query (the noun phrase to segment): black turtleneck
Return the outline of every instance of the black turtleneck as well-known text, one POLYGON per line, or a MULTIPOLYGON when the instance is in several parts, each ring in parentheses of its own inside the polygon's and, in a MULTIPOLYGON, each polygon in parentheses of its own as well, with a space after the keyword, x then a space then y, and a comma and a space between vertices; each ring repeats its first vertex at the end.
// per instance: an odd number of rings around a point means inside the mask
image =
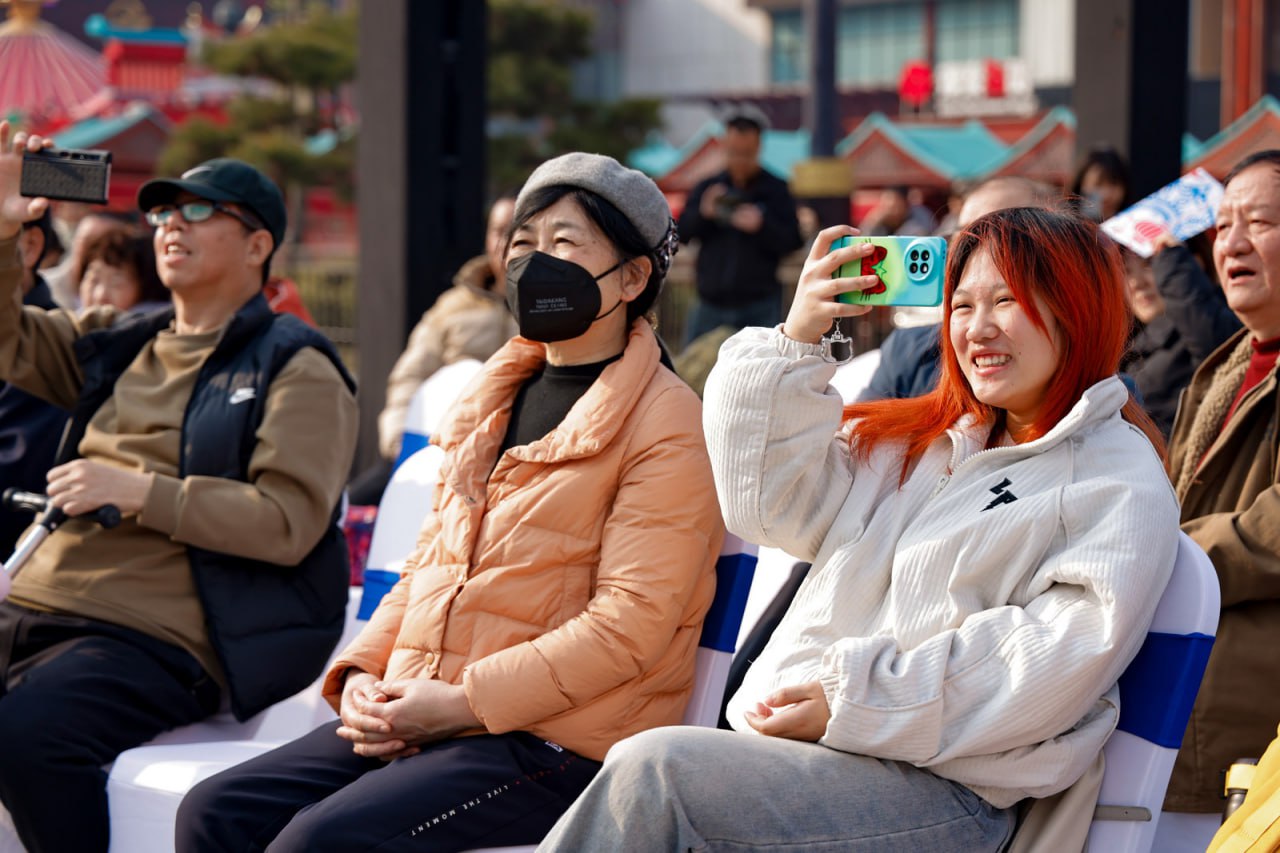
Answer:
POLYGON ((514 400, 512 414, 500 453, 516 446, 529 444, 540 439, 561 423, 571 408, 586 392, 608 365, 622 357, 621 353, 609 359, 589 364, 561 366, 547 364, 543 370, 531 376, 521 387, 514 400))

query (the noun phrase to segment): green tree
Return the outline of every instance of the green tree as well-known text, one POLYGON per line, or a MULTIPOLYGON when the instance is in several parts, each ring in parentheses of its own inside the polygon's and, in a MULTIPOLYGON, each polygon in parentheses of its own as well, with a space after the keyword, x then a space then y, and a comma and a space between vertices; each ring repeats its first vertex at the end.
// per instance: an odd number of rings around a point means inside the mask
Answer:
POLYGON ((277 23, 259 28, 249 36, 213 42, 206 46, 202 58, 207 67, 224 74, 267 80, 277 84, 274 95, 239 95, 227 107, 228 122, 222 125, 195 117, 176 129, 157 166, 163 173, 177 174, 206 159, 221 156, 237 157, 258 167, 285 189, 292 221, 301 225, 303 187, 329 184, 345 197, 351 197, 354 142, 348 128, 335 127, 339 88, 355 79, 357 15, 353 12, 336 15, 317 3, 278 14, 277 23))
POLYGON ((650 99, 628 99, 607 103, 575 99, 572 88, 573 65, 592 56, 591 38, 594 22, 590 13, 564 6, 554 0, 488 0, 489 45, 487 91, 490 120, 488 163, 490 189, 497 192, 518 186, 538 164, 551 157, 576 149, 600 153, 624 160, 628 152, 644 144, 645 137, 661 125, 658 102, 650 99))

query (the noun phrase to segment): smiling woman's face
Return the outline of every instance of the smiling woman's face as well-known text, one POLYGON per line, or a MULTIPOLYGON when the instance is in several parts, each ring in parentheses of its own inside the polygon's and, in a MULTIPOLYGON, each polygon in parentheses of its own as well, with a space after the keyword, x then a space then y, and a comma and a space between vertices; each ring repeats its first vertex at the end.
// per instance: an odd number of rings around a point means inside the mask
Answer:
POLYGON ((1036 308, 1048 328, 1048 335, 1034 324, 998 270, 986 249, 977 249, 969 259, 951 299, 950 339, 963 373, 978 400, 986 405, 1005 410, 1007 429, 1015 439, 1034 422, 1043 405, 1046 391, 1058 367, 1060 356, 1057 327, 1045 303, 1037 297, 1036 308))

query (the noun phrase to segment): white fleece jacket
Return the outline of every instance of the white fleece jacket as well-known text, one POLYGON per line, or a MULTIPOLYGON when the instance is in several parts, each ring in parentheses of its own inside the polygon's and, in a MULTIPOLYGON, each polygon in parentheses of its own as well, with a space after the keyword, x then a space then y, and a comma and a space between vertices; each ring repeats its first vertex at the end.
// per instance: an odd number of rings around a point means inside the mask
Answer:
POLYGON ((1120 417, 1128 392, 1117 377, 1098 382, 1048 435, 1023 445, 982 450, 991 425, 961 421, 928 450, 900 489, 901 444, 881 445, 866 464, 851 460, 839 396, 828 385, 835 368, 821 359, 819 347, 791 341, 777 330, 747 329, 727 341, 705 388, 704 425, 727 529, 750 541, 779 547, 814 566, 770 642, 729 704, 729 720, 739 731, 750 732, 742 713, 778 687, 821 680, 832 714, 821 743, 834 749, 912 763, 967 786, 997 807, 1062 791, 1077 779, 1101 749, 1118 720, 1117 678, 1139 649, 1172 568, 1178 537, 1178 505, 1159 459, 1146 437, 1120 417))

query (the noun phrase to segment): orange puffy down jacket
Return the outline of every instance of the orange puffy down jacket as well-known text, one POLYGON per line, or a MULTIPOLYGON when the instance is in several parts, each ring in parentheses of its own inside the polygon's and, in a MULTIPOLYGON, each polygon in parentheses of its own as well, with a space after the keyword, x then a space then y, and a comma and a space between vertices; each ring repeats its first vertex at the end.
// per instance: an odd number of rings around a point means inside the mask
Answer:
POLYGON ((494 355, 454 409, 439 442, 446 451, 434 515, 426 522, 400 582, 388 593, 361 634, 341 654, 325 680, 325 697, 337 708, 346 671, 352 666, 385 678, 436 678, 463 685, 472 708, 488 732, 528 731, 598 761, 613 743, 648 728, 679 723, 692 690, 695 648, 714 590, 714 567, 724 533, 702 433, 700 401, 687 385, 659 363, 659 346, 647 321, 637 320, 622 358, 608 366, 559 426, 538 441, 511 449, 495 462, 519 387, 545 363, 544 345, 517 337, 494 355))

